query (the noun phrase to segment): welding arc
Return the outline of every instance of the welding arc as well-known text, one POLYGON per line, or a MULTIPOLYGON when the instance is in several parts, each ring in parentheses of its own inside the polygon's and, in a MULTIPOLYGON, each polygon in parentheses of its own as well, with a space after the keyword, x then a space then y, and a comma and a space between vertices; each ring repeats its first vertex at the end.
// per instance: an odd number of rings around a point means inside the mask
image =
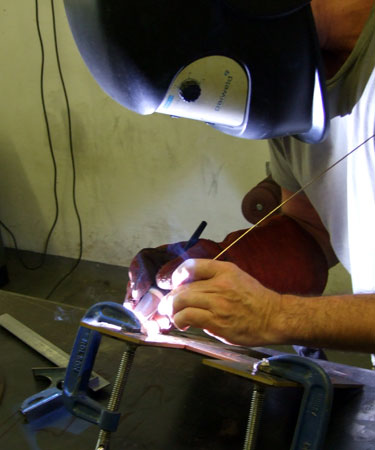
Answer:
POLYGON ((273 209, 255 224, 249 228, 230 244, 225 248, 217 255, 212 260, 217 260, 226 252, 246 235, 256 227, 262 223, 268 218, 275 212, 282 207, 292 199, 314 183, 323 176, 329 171, 344 160, 353 153, 369 141, 375 137, 375 134, 368 138, 341 158, 335 162, 330 166, 314 177, 289 197, 273 209))

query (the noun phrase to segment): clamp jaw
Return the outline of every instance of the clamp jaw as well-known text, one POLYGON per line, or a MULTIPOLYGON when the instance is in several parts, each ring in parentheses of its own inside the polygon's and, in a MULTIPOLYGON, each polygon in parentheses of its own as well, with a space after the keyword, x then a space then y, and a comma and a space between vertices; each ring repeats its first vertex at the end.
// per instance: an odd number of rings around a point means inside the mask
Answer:
POLYGON ((304 390, 292 444, 290 450, 321 450, 323 446, 330 416, 333 396, 333 387, 330 379, 322 367, 310 359, 292 355, 280 355, 263 360, 256 365, 256 369, 264 372, 294 381, 302 385, 304 390))
MULTIPOLYGON (((89 381, 101 340, 101 334, 97 331, 81 326, 78 331, 73 347, 64 382, 63 393, 63 402, 65 407, 74 415, 92 423, 99 425, 102 430, 111 432, 116 431, 120 417, 120 413, 104 409, 101 404, 90 398, 87 394, 89 381)), ((141 324, 132 312, 125 308, 121 305, 113 302, 103 302, 94 305, 87 311, 83 319, 92 321, 98 324, 103 323, 117 327, 130 332, 141 332, 141 324)))
MULTIPOLYGON (((101 333, 92 329, 80 326, 77 333, 66 372, 62 389, 58 387, 48 389, 30 397, 24 401, 21 407, 21 412, 31 420, 37 419, 45 413, 63 406, 72 414, 89 422, 99 425, 101 429, 110 432, 117 430, 120 414, 115 411, 110 411, 88 396, 90 378, 101 341, 101 333)), ((88 320, 97 324, 105 324, 131 332, 141 332, 141 324, 132 312, 115 302, 102 302, 92 306, 85 314, 82 320, 88 320)))

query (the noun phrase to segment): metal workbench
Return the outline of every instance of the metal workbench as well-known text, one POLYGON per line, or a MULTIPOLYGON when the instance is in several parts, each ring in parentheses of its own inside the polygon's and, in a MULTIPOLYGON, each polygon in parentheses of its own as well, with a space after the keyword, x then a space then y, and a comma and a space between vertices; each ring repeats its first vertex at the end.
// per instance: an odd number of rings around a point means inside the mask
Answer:
MULTIPOLYGON (((202 364, 202 356, 181 350, 150 347, 141 347, 137 351, 120 409, 123 413, 119 429, 112 435, 111 450, 136 450, 195 449, 200 450, 242 449, 252 388, 251 383, 247 379, 220 371, 202 364)), ((51 365, 48 361, 4 329, 0 328, 1 357, 0 374, 5 378, 5 388, 0 405, 0 443, 2 448, 39 450, 94 449, 98 434, 98 428, 66 414, 47 424, 30 426, 19 412, 19 408, 24 399, 44 388, 32 375, 31 368, 51 365)), ((363 389, 335 390, 333 412, 325 449, 330 450, 367 450, 375 448, 375 372, 338 365, 331 365, 338 373, 345 371, 354 380, 364 384, 363 389)), ((70 352, 84 309, 31 297, 0 291, 0 314, 8 313, 65 351, 70 352)), ((286 388, 280 389, 268 388, 258 444, 259 450, 288 450, 293 432, 301 394, 299 389, 286 388)), ((107 337, 103 337, 95 369, 101 376, 113 381, 124 346, 123 342, 107 337)), ((106 388, 94 397, 105 405, 111 389, 106 388)))

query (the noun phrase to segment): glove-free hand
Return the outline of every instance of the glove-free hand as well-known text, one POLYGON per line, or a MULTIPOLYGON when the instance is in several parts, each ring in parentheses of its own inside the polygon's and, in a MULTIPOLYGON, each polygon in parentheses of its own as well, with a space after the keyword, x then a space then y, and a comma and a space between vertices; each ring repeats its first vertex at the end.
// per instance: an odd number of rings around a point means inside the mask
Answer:
POLYGON ((262 286, 259 282, 232 263, 217 261, 208 261, 203 259, 187 260, 172 275, 173 290, 161 301, 167 315, 172 319, 175 326, 181 330, 185 330, 191 326, 204 329, 205 332, 228 344, 255 346, 276 343, 278 338, 277 313, 280 309, 281 295, 262 286))

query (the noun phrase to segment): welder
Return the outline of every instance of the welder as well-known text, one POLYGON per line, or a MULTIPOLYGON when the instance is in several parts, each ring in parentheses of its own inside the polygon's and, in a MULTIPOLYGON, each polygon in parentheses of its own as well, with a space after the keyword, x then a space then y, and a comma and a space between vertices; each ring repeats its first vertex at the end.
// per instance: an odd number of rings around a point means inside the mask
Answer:
POLYGON ((268 139, 270 143, 270 167, 273 180, 280 185, 283 204, 279 213, 270 216, 231 246, 244 230, 232 232, 220 243, 202 239, 181 255, 182 242, 142 251, 131 262, 126 301, 136 306, 155 287, 166 291, 158 314, 166 314, 176 328, 197 327, 226 342, 249 346, 291 344, 316 348, 334 348, 368 352, 375 352, 375 147, 373 138, 375 121, 375 24, 373 0, 274 0, 261 1, 231 0, 176 2, 172 0, 125 2, 64 0, 71 27, 81 53, 93 75, 108 94, 126 107, 144 115, 156 112, 205 121, 224 133, 247 139, 268 139), (322 297, 329 269, 339 260, 351 274, 354 294, 322 297))

